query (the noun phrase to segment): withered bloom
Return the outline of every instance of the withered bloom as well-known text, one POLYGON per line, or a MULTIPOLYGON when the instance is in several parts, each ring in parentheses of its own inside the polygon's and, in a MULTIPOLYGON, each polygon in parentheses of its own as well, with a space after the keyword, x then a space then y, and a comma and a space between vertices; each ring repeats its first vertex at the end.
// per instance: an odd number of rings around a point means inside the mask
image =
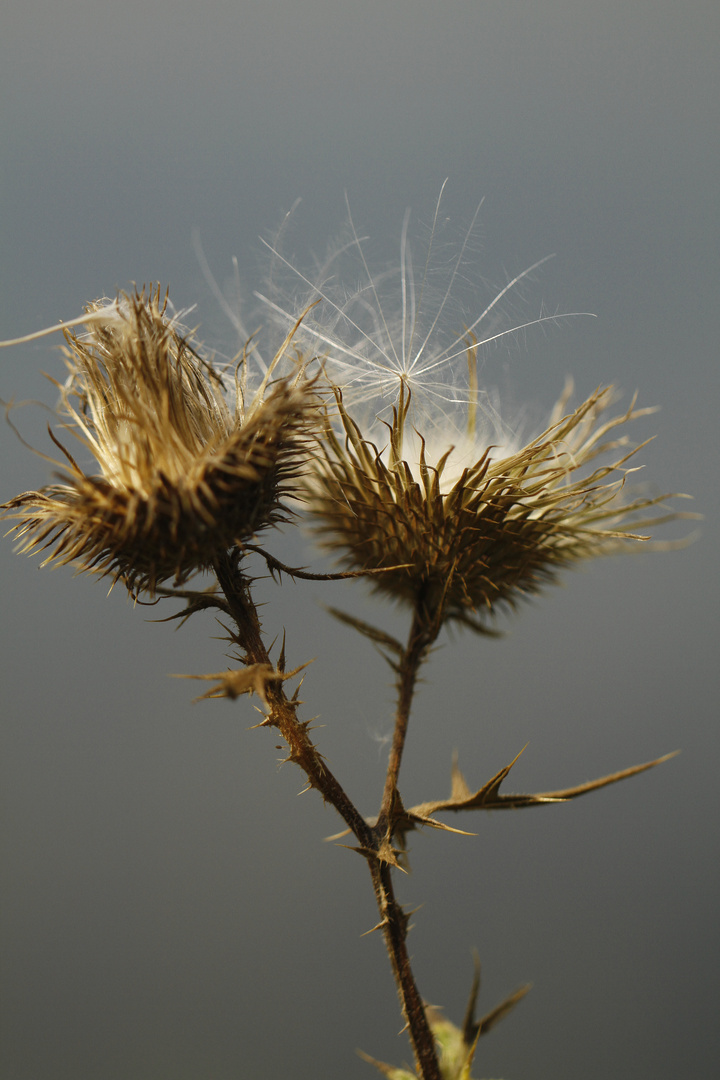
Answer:
MULTIPOLYGON (((471 285, 477 276, 468 263, 475 217, 454 257, 435 258, 443 238, 442 187, 420 259, 412 259, 408 212, 403 223, 398 266, 375 275, 365 254, 366 243, 349 218, 349 235, 313 278, 294 267, 276 248, 273 255, 316 303, 298 330, 299 338, 323 346, 323 368, 337 398, 337 411, 328 416, 322 454, 315 459, 308 484, 308 503, 321 544, 336 555, 344 569, 382 571, 372 577, 373 588, 411 606, 429 630, 451 620, 489 632, 493 615, 554 580, 562 569, 597 555, 636 548, 651 526, 682 515, 657 509, 663 500, 628 494, 626 478, 634 469, 634 450, 625 432, 626 425, 651 410, 610 411, 618 396, 612 387, 600 388, 574 410, 569 408, 570 390, 560 398, 543 432, 522 445, 508 427, 493 396, 480 382, 481 362, 500 341, 557 317, 540 314, 518 326, 506 321, 502 309, 509 296, 544 260, 513 276, 503 287, 483 300, 471 285), (341 268, 348 258, 358 288, 348 293, 341 268)), ((284 327, 291 326, 297 305, 279 295, 266 300, 284 327)))
POLYGON ((452 444, 433 457, 418 430, 416 456, 404 454, 403 437, 409 402, 402 394, 386 432, 386 447, 377 446, 352 419, 337 392, 341 432, 328 425, 322 458, 317 463, 310 499, 322 545, 339 555, 341 564, 349 569, 389 568, 372 579, 374 589, 411 605, 433 625, 454 620, 481 632, 490 630, 488 617, 555 580, 560 569, 595 556, 618 551, 646 538, 642 530, 678 514, 646 515, 663 500, 656 498, 625 499, 624 489, 629 460, 640 447, 630 447, 626 436, 616 437, 616 430, 650 410, 636 410, 634 404, 618 415, 607 414, 617 394, 612 387, 597 390, 576 409, 566 412, 569 391, 558 401, 547 429, 520 449, 509 452, 478 444, 471 464, 454 468, 452 444))
POLYGON ((312 386, 297 363, 289 375, 274 378, 292 333, 256 387, 249 385, 247 352, 232 374, 229 394, 222 375, 200 356, 192 339, 173 320, 158 290, 119 296, 117 302, 100 301, 87 307, 84 334, 66 329, 64 353, 70 376, 61 389, 60 413, 67 419, 64 425, 94 457, 97 466, 90 473, 78 463, 77 455, 52 436, 63 454, 61 483, 17 496, 2 507, 4 515, 20 519, 14 527, 23 551, 49 550, 45 563, 75 563, 81 571, 94 571, 123 581, 132 592, 153 592, 162 581, 184 582, 197 571, 210 568, 218 554, 286 518, 283 497, 292 493, 297 473, 307 452, 307 438, 317 407, 312 386))

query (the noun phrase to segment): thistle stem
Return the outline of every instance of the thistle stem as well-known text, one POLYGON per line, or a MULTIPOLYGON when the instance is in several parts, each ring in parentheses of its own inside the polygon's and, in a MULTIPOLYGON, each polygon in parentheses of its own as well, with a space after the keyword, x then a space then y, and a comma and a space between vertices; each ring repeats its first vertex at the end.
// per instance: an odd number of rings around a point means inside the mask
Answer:
POLYGON ((378 860, 369 860, 378 907, 382 920, 381 925, 403 1011, 407 1024, 417 1066, 422 1080, 441 1080, 434 1037, 428 1023, 424 1005, 416 984, 406 943, 407 931, 407 916, 395 897, 391 873, 391 866, 378 860))
POLYGON ((393 813, 398 791, 397 785, 407 733, 412 702, 420 669, 430 647, 437 636, 437 632, 433 624, 429 624, 423 613, 422 605, 418 603, 409 634, 407 645, 402 655, 398 669, 398 698, 392 746, 390 752, 381 807, 376 828, 386 836, 390 824, 388 839, 392 836, 393 813))
MULTIPOLYGON (((319 790, 325 801, 331 803, 352 831, 369 866, 384 938, 420 1076, 424 1080, 441 1080, 433 1036, 428 1024, 423 1003, 415 981, 406 944, 407 917, 395 897, 390 864, 379 854, 387 830, 367 823, 324 762, 308 735, 307 725, 297 720, 295 703, 286 698, 282 681, 268 683, 266 694, 269 710, 265 723, 278 729, 290 748, 290 759, 303 769, 311 786, 319 790)), ((237 627, 237 640, 250 663, 271 663, 264 643, 256 607, 252 599, 249 579, 240 569, 237 556, 227 553, 216 559, 215 574, 227 602, 227 608, 237 627)), ((396 731, 401 727, 403 734, 396 737, 393 777, 397 780, 412 695, 418 671, 429 642, 416 618, 404 660, 398 716, 396 731)))
MULTIPOLYGON (((309 736, 306 725, 297 720, 295 704, 288 700, 282 688, 282 682, 268 684, 267 695, 269 714, 265 723, 278 729, 290 748, 290 758, 304 770, 310 786, 318 789, 325 800, 331 803, 364 847, 373 847, 373 832, 323 760, 309 736)), ((264 643, 257 611, 250 593, 249 581, 229 554, 216 560, 215 569, 218 581, 227 601, 229 611, 238 628, 238 640, 250 663, 272 664, 264 643)))

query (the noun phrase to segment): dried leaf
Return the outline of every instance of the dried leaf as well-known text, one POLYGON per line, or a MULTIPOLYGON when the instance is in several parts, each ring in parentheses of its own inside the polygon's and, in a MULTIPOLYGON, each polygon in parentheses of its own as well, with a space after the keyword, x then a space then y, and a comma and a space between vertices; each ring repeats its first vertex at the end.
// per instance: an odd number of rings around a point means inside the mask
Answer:
POLYGON ((349 614, 333 607, 327 607, 326 610, 338 620, 350 626, 371 640, 382 652, 383 648, 398 656, 402 656, 404 652, 404 646, 396 639, 384 631, 349 614))
POLYGON ((520 756, 521 752, 512 761, 476 792, 471 793, 455 759, 452 766, 451 794, 449 799, 422 803, 405 811, 405 820, 400 820, 397 827, 402 830, 412 828, 416 825, 431 824, 432 815, 444 811, 504 809, 563 802, 641 773, 674 757, 679 751, 668 754, 649 762, 634 766, 573 787, 535 794, 500 794, 499 788, 520 756))
POLYGON ((417 1074, 402 1068, 397 1068, 377 1060, 360 1050, 356 1051, 363 1060, 372 1065, 390 1080, 417 1080, 417 1074))
POLYGON ((479 1036, 485 1035, 517 1005, 532 988, 532 984, 528 983, 521 986, 507 997, 497 1006, 478 1021, 476 1026, 479 1036))
POLYGON ((217 684, 204 694, 197 698, 195 702, 206 699, 227 697, 233 700, 244 694, 257 694, 267 707, 268 703, 266 693, 268 684, 272 682, 283 682, 293 677, 309 665, 309 661, 288 673, 276 670, 269 663, 256 663, 237 669, 229 669, 225 672, 195 675, 178 675, 174 677, 204 680, 215 680, 217 684))
MULTIPOLYGON (((385 839, 379 843, 377 849, 363 846, 340 845, 358 853, 367 859, 387 864, 404 873, 408 872, 399 860, 402 856, 403 852, 393 848, 389 841, 385 839)), ((351 830, 347 830, 343 833, 337 835, 347 835, 351 830)))

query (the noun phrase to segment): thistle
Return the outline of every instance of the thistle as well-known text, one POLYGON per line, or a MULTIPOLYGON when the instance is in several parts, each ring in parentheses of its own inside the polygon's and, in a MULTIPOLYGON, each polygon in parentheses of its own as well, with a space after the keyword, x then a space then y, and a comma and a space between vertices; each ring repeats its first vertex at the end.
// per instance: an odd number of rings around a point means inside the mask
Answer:
MULTIPOLYGON (((399 265, 376 275, 370 268, 361 239, 349 214, 350 240, 339 245, 312 278, 293 267, 276 246, 274 256, 305 288, 316 303, 298 334, 324 349, 323 370, 336 395, 337 408, 327 416, 323 448, 306 477, 312 527, 321 543, 349 571, 373 571, 373 588, 410 606, 433 636, 449 621, 488 633, 494 615, 556 580, 562 569, 596 556, 623 551, 649 539, 648 530, 666 520, 687 516, 657 509, 667 497, 628 496, 626 482, 641 446, 633 446, 625 430, 630 423, 654 411, 631 406, 615 415, 611 410, 619 396, 613 386, 601 387, 575 408, 569 407, 573 387, 569 381, 542 431, 522 445, 480 379, 481 357, 501 340, 560 316, 541 315, 520 324, 507 324, 501 311, 504 302, 546 259, 517 274, 482 304, 473 298, 465 310, 455 302, 454 290, 468 282, 466 263, 478 212, 455 254, 435 265, 441 242, 442 185, 422 257, 414 261, 409 237, 409 212, 402 224, 399 265), (340 267, 352 255, 362 274, 355 292, 344 292, 340 267)), ((284 326, 292 325, 294 306, 266 296, 266 301, 284 326)))
POLYGON ((179 620, 212 606, 222 614, 237 667, 196 677, 214 683, 199 700, 257 695, 262 728, 272 728, 305 779, 340 816, 369 872, 383 936, 415 1058, 414 1071, 395 1068, 362 1055, 391 1080, 470 1080, 479 1039, 526 994, 524 985, 480 1021, 473 1018, 480 979, 477 970, 462 1029, 425 1004, 415 980, 407 944, 411 916, 396 899, 393 872, 406 869, 406 834, 427 827, 450 830, 438 815, 556 805, 641 773, 673 756, 667 755, 576 786, 532 794, 500 792, 517 757, 476 788, 453 763, 449 796, 405 807, 400 789, 400 772, 418 675, 443 627, 454 623, 492 634, 492 616, 538 592, 567 566, 644 542, 652 526, 684 515, 660 509, 661 498, 625 494, 637 451, 624 427, 651 410, 630 407, 615 414, 613 387, 601 388, 573 409, 568 385, 543 431, 520 446, 480 388, 478 350, 514 331, 495 322, 501 301, 530 271, 516 276, 475 314, 446 330, 453 286, 461 280, 469 232, 439 294, 432 288, 430 259, 439 218, 438 202, 420 284, 415 284, 405 218, 401 242, 399 315, 394 318, 367 263, 353 226, 349 248, 359 255, 368 282, 347 300, 335 299, 324 277, 317 294, 289 307, 270 301, 283 323, 283 343, 268 366, 247 344, 234 368, 216 370, 155 290, 90 305, 82 318, 64 326, 68 379, 58 386, 64 427, 96 462, 90 472, 56 436, 63 482, 15 497, 0 510, 19 521, 13 528, 23 551, 48 550, 45 563, 65 563, 122 581, 130 591, 183 600, 179 620), (288 671, 284 637, 277 653, 265 642, 248 565, 252 553, 261 555, 275 579, 372 575, 373 588, 409 607, 411 615, 406 642, 349 615, 334 613, 380 647, 397 675, 394 731, 378 814, 367 818, 349 797, 312 740, 312 721, 299 719, 299 685, 290 695, 285 687, 308 666, 303 661, 288 671), (297 496, 322 544, 347 568, 341 575, 316 575, 287 566, 254 542, 258 534, 289 519, 288 498, 297 496), (319 376, 307 378, 307 358, 320 343, 325 351, 319 376), (195 573, 212 572, 214 584, 203 592, 183 587, 195 573))
POLYGON ((96 302, 86 308, 86 333, 65 329, 64 354, 70 377, 59 389, 66 427, 94 457, 96 469, 88 473, 68 448, 51 435, 63 455, 61 483, 19 495, 2 507, 4 515, 20 518, 13 529, 26 553, 49 549, 45 563, 74 563, 77 568, 122 580, 131 591, 153 594, 159 584, 170 579, 177 586, 199 571, 211 568, 219 554, 287 518, 285 500, 293 491, 318 403, 297 359, 283 377, 272 379, 288 351, 293 332, 256 386, 250 378, 247 348, 229 379, 201 357, 196 342, 171 317, 158 289, 119 297, 116 303, 96 302))
POLYGON ((570 388, 557 403, 547 428, 523 447, 509 453, 477 440, 473 462, 457 469, 454 464, 454 446, 450 443, 432 456, 420 430, 415 432, 419 446, 416 459, 402 454, 409 399, 401 394, 382 446, 366 436, 345 407, 340 389, 336 390, 340 432, 328 422, 322 456, 316 462, 309 496, 316 530, 324 547, 336 554, 347 569, 385 569, 372 579, 374 588, 419 610, 427 626, 453 621, 487 633, 490 617, 555 581, 561 569, 595 556, 616 552, 649 537, 643 532, 668 516, 646 514, 666 497, 625 499, 625 481, 636 450, 617 429, 653 410, 630 408, 618 414, 608 413, 617 395, 612 387, 599 389, 575 409, 566 411, 570 388))

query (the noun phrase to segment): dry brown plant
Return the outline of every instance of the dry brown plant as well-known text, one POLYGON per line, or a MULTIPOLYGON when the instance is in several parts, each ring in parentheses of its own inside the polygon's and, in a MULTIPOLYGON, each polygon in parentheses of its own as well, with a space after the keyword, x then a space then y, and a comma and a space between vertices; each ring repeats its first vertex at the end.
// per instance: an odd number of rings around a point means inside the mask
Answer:
MULTIPOLYGON (((478 442, 474 460, 454 470, 452 444, 431 455, 403 379, 386 425, 365 430, 343 399, 343 388, 308 376, 309 353, 294 345, 303 316, 295 318, 280 349, 259 380, 249 378, 250 348, 222 373, 207 360, 156 289, 90 305, 82 319, 64 329, 68 379, 59 386, 61 435, 50 434, 62 454, 60 483, 17 496, 2 507, 23 552, 45 552, 44 564, 68 564, 123 584, 135 599, 174 598, 183 602, 178 619, 216 608, 236 650, 236 667, 201 677, 214 683, 202 698, 257 696, 263 715, 259 727, 275 728, 287 745, 287 758, 341 817, 354 850, 366 861, 378 909, 377 929, 384 938, 415 1060, 414 1071, 373 1062, 391 1080, 469 1080, 478 1040, 525 995, 522 987, 478 1022, 474 1018, 480 976, 477 972, 461 1029, 427 1006, 416 984, 407 947, 409 915, 396 900, 393 877, 403 866, 406 833, 424 826, 451 829, 438 815, 552 804, 580 796, 655 766, 669 754, 583 785, 535 794, 500 793, 513 762, 473 792, 455 762, 449 797, 405 808, 400 789, 400 771, 418 675, 443 627, 454 623, 481 633, 493 632, 493 615, 553 582, 561 570, 586 559, 646 543, 648 529, 679 514, 659 509, 662 499, 626 495, 626 481, 636 453, 623 428, 643 413, 634 406, 613 415, 614 390, 601 388, 574 409, 563 395, 544 432, 509 452, 478 442), (407 606, 410 626, 405 643, 349 614, 335 613, 381 649, 395 672, 397 695, 394 735, 378 815, 369 819, 355 806, 315 745, 310 721, 299 718, 298 676, 305 663, 287 670, 285 641, 272 659, 255 602, 250 560, 260 554, 275 578, 371 576, 373 588, 407 606), (315 575, 284 565, 264 547, 270 529, 297 516, 309 521, 346 570, 336 575, 315 575), (66 444, 69 434, 95 462, 89 469, 66 444), (210 571, 215 577, 210 588, 191 588, 193 575, 210 571), (415 457, 405 453, 412 425, 419 449, 415 457)), ((477 341, 471 332, 466 339, 464 358, 476 386, 477 341)), ((468 397, 468 431, 475 426, 475 398, 468 397)))

